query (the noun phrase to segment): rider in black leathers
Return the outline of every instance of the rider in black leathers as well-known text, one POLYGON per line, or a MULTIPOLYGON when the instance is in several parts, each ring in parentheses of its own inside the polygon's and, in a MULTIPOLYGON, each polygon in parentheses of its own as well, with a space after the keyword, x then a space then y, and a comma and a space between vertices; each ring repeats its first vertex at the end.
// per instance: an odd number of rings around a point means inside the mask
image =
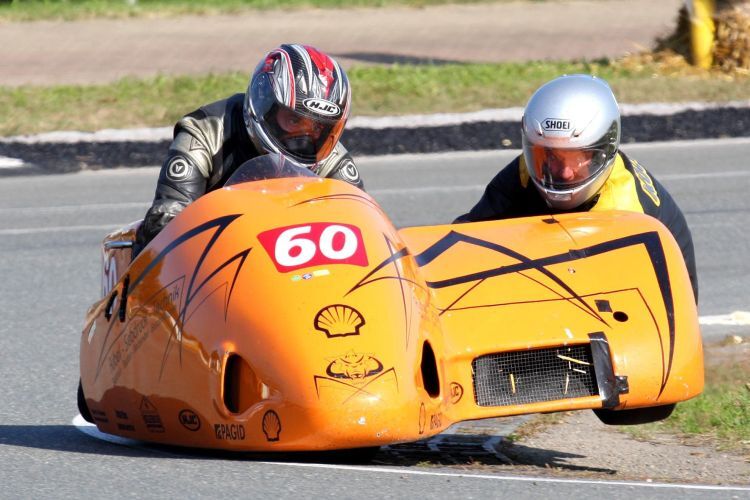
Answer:
POLYGON ((341 179, 363 189, 363 184, 353 160, 339 140, 349 113, 351 95, 347 76, 333 59, 312 47, 297 45, 282 45, 267 54, 254 71, 246 92, 204 106, 180 119, 174 129, 174 137, 160 173, 153 202, 137 231, 136 252, 141 249, 186 206, 207 192, 221 187, 238 167, 248 160, 266 153, 279 153, 291 160, 309 168, 319 176, 341 179))
POLYGON ((569 212, 613 210, 626 210, 644 213, 661 221, 670 231, 680 247, 697 301, 698 283, 692 236, 682 211, 668 192, 644 167, 619 150, 620 130, 620 112, 615 98, 605 81, 586 75, 568 75, 552 80, 538 89, 526 106, 522 124, 523 153, 506 166, 490 181, 483 195, 469 212, 458 217, 455 222, 468 222, 569 212))

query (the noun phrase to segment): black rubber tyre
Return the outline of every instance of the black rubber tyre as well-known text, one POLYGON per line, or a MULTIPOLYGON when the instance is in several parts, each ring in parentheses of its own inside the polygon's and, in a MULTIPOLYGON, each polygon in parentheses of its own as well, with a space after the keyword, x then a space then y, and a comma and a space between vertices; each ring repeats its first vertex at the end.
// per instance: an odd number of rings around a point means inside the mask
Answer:
POLYGON ((80 378, 77 393, 77 403, 80 415, 87 421, 91 423, 95 423, 88 408, 83 391, 82 386, 80 378))
POLYGON ((659 421, 665 419, 671 415, 676 405, 677 404, 673 404, 651 407, 623 410, 607 410, 603 409, 593 410, 602 423, 609 425, 637 425, 659 421))

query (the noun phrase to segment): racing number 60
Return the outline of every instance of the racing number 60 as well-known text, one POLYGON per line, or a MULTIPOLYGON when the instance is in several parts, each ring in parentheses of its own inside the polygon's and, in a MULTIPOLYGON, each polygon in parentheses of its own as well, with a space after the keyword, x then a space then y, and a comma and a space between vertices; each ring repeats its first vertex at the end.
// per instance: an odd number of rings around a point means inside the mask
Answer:
MULTIPOLYGON (((278 263, 286 267, 297 266, 311 261, 315 255, 316 245, 313 240, 299 236, 311 233, 312 227, 308 225, 284 230, 277 239, 274 255, 278 263), (300 249, 295 253, 293 249, 300 249)), ((354 255, 358 246, 358 238, 350 228, 339 225, 330 225, 321 232, 317 247, 324 256, 332 260, 344 260, 354 255), (338 250, 334 248, 333 241, 337 234, 342 234, 344 239, 343 246, 338 250)))
POLYGON ((284 272, 302 267, 319 265, 327 263, 345 263, 366 266, 367 260, 360 230, 355 226, 341 224, 323 223, 313 223, 305 225, 282 228, 261 233, 258 237, 267 251, 271 255, 278 270, 284 272))

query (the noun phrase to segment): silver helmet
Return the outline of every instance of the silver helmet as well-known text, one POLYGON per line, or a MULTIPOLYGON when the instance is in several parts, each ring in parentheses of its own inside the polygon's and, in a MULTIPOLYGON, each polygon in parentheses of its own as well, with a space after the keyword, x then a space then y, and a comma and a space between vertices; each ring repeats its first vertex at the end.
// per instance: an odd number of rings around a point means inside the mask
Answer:
POLYGON ((617 102, 609 86, 604 80, 588 75, 566 75, 555 79, 545 84, 534 93, 526 106, 522 122, 522 142, 524 158, 530 177, 548 205, 555 210, 571 210, 582 205, 594 197, 600 190, 609 176, 613 167, 620 141, 620 114, 617 102))

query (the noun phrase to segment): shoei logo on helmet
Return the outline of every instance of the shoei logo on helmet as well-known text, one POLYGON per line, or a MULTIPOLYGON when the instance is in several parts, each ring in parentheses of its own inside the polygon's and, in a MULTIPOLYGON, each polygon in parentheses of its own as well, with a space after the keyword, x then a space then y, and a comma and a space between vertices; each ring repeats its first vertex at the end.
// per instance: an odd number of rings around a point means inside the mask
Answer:
POLYGON ((304 106, 311 111, 326 116, 333 116, 337 115, 341 113, 340 107, 334 103, 323 99, 310 98, 304 100, 303 103, 304 106))
POLYGON ((550 118, 546 118, 542 124, 544 131, 568 131, 571 127, 570 120, 564 119, 550 118))

